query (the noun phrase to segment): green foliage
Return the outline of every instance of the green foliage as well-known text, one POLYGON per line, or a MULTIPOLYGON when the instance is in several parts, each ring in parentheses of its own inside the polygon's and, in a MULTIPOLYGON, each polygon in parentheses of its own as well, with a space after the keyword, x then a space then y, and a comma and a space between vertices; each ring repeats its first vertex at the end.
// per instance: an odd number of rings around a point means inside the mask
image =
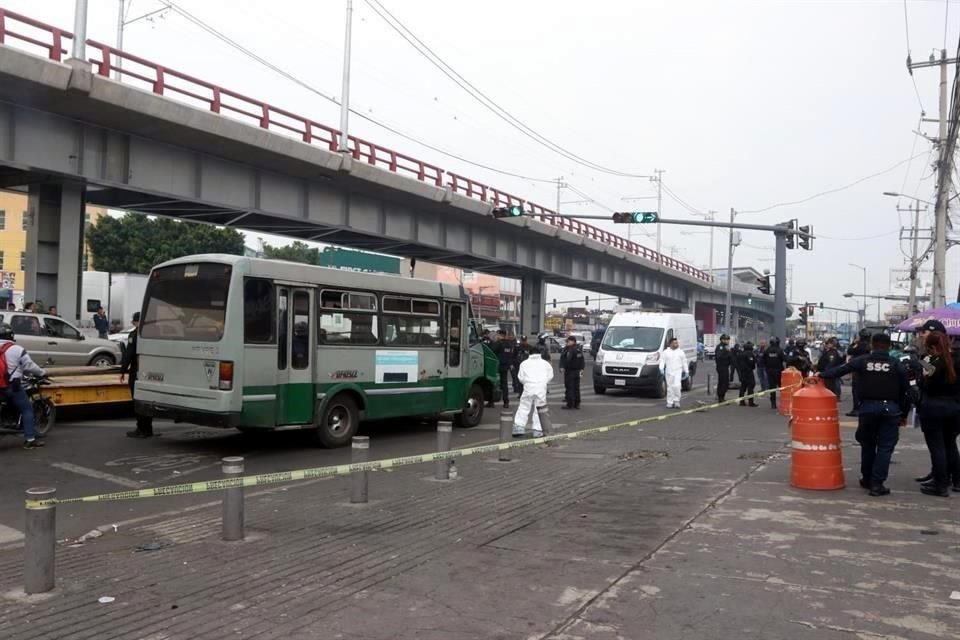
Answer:
POLYGON ((320 264, 320 253, 319 249, 310 247, 306 244, 300 241, 295 241, 291 244, 284 247, 275 247, 268 244, 264 244, 264 257, 272 259, 278 259, 307 264, 316 265, 320 264))
POLYGON ((210 225, 182 222, 166 218, 150 218, 141 214, 129 214, 118 218, 103 216, 86 229, 86 236, 93 259, 94 269, 101 271, 137 273, 146 274, 155 265, 168 260, 193 254, 216 253, 244 255, 244 238, 236 229, 218 228, 210 225))

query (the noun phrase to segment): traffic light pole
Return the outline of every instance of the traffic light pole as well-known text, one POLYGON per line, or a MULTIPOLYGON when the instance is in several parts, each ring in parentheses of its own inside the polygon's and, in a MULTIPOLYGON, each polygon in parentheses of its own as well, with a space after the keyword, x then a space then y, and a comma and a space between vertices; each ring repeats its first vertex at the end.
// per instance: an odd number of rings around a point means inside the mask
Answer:
POLYGON ((786 269, 786 227, 780 226, 774 229, 775 241, 775 272, 774 305, 774 323, 773 332, 775 336, 781 339, 786 339, 786 308, 787 304, 786 269))

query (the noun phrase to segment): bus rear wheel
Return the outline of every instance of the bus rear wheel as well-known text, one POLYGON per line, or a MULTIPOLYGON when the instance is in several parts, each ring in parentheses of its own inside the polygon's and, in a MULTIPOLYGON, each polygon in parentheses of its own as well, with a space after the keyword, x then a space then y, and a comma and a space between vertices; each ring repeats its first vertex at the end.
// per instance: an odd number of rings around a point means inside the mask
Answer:
POLYGON ((483 418, 485 397, 483 389, 478 385, 472 385, 461 412, 455 416, 455 425, 459 428, 469 428, 474 427, 480 424, 483 418))
POLYGON ((324 411, 316 433, 317 440, 324 446, 330 448, 342 447, 350 444, 352 438, 359 430, 359 412, 355 401, 349 395, 338 395, 328 402, 324 411))

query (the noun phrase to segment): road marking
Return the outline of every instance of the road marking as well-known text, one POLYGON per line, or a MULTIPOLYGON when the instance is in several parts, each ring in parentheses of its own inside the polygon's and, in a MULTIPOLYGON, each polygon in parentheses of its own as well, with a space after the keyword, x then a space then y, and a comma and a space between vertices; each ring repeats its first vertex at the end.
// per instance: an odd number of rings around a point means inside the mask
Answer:
POLYGON ((142 488, 142 483, 122 477, 70 463, 63 462, 51 463, 51 466, 57 468, 93 478, 109 482, 129 488, 142 488))
POLYGON ((19 541, 24 539, 24 534, 19 530, 0 524, 0 544, 4 544, 19 541))

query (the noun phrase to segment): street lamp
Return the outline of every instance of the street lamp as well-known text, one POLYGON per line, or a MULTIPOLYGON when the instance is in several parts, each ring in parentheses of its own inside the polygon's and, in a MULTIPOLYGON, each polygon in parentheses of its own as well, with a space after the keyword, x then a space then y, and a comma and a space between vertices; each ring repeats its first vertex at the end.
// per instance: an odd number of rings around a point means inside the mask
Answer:
POLYGON ((867 296, 866 271, 867 273, 866 267, 857 264, 851 263, 847 263, 853 267, 859 269, 863 272, 863 292, 862 296, 863 300, 863 308, 862 323, 865 324, 866 320, 866 302, 867 296))

